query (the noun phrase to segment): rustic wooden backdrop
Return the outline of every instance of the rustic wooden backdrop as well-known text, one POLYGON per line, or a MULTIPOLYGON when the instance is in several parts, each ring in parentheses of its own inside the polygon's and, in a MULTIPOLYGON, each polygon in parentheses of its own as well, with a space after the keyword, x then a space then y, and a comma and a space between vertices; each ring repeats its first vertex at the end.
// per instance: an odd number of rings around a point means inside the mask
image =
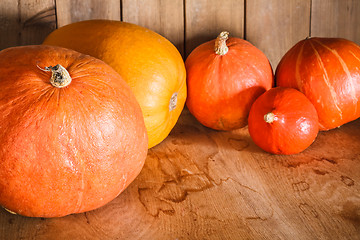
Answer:
POLYGON ((74 22, 89 19, 108 19, 121 20, 138 24, 149 28, 165 36, 177 47, 184 58, 198 45, 208 40, 215 38, 220 31, 227 30, 234 36, 246 39, 262 50, 268 57, 274 68, 283 54, 298 41, 308 36, 343 37, 360 44, 360 0, 355 0, 0 0, 0 49, 18 45, 37 44, 42 42, 46 35, 58 27, 74 22))

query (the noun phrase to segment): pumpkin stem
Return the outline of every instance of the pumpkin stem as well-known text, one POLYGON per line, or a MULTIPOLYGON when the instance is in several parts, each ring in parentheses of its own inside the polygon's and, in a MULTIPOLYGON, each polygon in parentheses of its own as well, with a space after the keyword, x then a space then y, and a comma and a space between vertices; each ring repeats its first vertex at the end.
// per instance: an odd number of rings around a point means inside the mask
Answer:
POLYGON ((226 44, 226 40, 228 39, 229 32, 225 31, 224 31, 220 33, 215 41, 215 47, 214 49, 216 54, 220 55, 224 55, 228 52, 228 48, 226 44))
POLYGON ((52 73, 52 75, 50 79, 50 82, 54 87, 61 88, 68 86, 71 82, 72 80, 69 73, 62 65, 58 64, 54 66, 45 67, 45 69, 41 69, 39 66, 37 67, 44 71, 51 71, 52 73))
POLYGON ((175 109, 177 104, 177 98, 178 94, 176 91, 172 96, 170 100, 169 106, 169 110, 171 111, 175 109))
POLYGON ((268 113, 264 115, 264 119, 266 123, 272 123, 275 119, 275 114, 271 112, 268 113))

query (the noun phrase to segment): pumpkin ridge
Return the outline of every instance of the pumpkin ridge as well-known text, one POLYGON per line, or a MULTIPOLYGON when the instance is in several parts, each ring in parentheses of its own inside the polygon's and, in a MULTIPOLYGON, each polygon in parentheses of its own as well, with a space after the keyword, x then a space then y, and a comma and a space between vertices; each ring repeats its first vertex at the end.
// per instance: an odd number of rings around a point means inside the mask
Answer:
MULTIPOLYGON (((50 88, 45 88, 41 89, 39 94, 36 97, 35 95, 34 103, 35 105, 35 102, 40 102, 42 98, 46 98, 45 97, 48 99, 44 102, 49 102, 51 98, 54 94, 56 90, 57 89, 50 86, 48 87, 50 88), (48 95, 50 96, 47 96, 48 95)), ((16 99, 21 98, 20 94, 18 98, 17 96, 14 100, 16 101, 16 99)))
POLYGON ((336 56, 340 63, 340 64, 347 76, 350 81, 349 82, 351 86, 351 93, 354 105, 355 105, 354 110, 354 114, 356 114, 357 110, 357 103, 359 100, 356 96, 356 92, 354 86, 354 80, 350 73, 349 69, 348 69, 347 65, 343 59, 338 53, 335 49, 332 49, 327 46, 319 41, 318 41, 314 39, 318 44, 322 46, 326 49, 328 50, 336 56))
POLYGON ((360 62, 360 58, 358 58, 355 54, 355 53, 350 50, 349 49, 349 53, 356 59, 360 62))
POLYGON ((360 50, 360 46, 351 41, 350 40, 350 44, 353 46, 354 46, 360 50))
MULTIPOLYGON (((35 109, 37 105, 41 104, 41 109, 45 109, 49 106, 46 105, 51 102, 51 99, 56 91, 57 88, 53 88, 50 84, 50 88, 45 89, 38 95, 33 98, 28 101, 24 102, 24 101, 23 97, 19 95, 14 99, 12 99, 12 102, 16 104, 20 104, 18 103, 24 104, 24 110, 22 113, 22 118, 26 119, 35 109)), ((58 105, 59 101, 57 101, 58 105)))
MULTIPOLYGON (((85 179, 86 165, 83 157, 77 147, 75 142, 69 141, 65 143, 72 148, 71 154, 74 159, 69 159, 69 161, 73 162, 72 165, 76 166, 76 170, 73 170, 73 175, 75 172, 80 175, 79 182, 78 180, 79 186, 77 190, 77 200, 74 201, 74 207, 72 211, 73 213, 77 213, 82 212, 83 204, 84 200, 85 186, 85 179)), ((80 106, 77 107, 76 111, 81 112, 81 115, 86 115, 89 110, 85 107, 81 101, 77 100, 80 106)), ((58 109, 61 103, 60 98, 61 100, 60 94, 63 94, 67 89, 59 89, 57 102, 58 104, 58 109)), ((67 122, 74 122, 74 114, 70 114, 72 115, 68 115, 64 121, 67 122)), ((76 128, 75 133, 71 132, 68 134, 71 140, 73 135, 77 136, 82 134, 76 133, 76 128)), ((54 114, 54 122, 58 122, 58 114, 54 114)), ((92 94, 93 94, 92 89, 86 89, 92 94)), ((63 150, 59 149, 57 150, 61 152, 63 150)), ((59 121, 63 121, 60 118, 59 121)), ((59 133, 59 136, 63 134, 59 133)), ((67 125, 67 123, 62 124, 67 125)), ((81 123, 77 125, 80 126, 81 123)), ((85 130, 80 130, 83 132, 85 130)), ((62 148, 64 145, 62 143, 62 148)), ((88 134, 88 131, 85 132, 88 134)), ((55 90, 58 88, 54 88, 55 90)))
POLYGON ((78 198, 77 202, 75 206, 75 212, 80 212, 83 202, 84 197, 85 183, 85 177, 84 179, 85 173, 85 164, 83 158, 80 157, 79 160, 80 158, 81 174, 80 172, 81 176, 80 183, 81 183, 80 188, 78 191, 78 198))
POLYGON ((297 84, 298 89, 301 91, 303 91, 303 85, 301 79, 299 68, 300 64, 301 64, 303 49, 306 42, 307 41, 304 41, 299 51, 295 65, 295 76, 297 84))
MULTIPOLYGON (((48 92, 48 98, 47 96, 46 102, 50 102, 54 95, 56 91, 56 90, 54 87, 49 94, 48 92)), ((58 97, 56 100, 57 106, 59 104, 60 100, 58 97)))
MULTIPOLYGON (((266 75, 266 73, 260 69, 258 69, 260 68, 252 64, 244 63, 245 66, 245 64, 249 67, 255 72, 262 78, 264 78, 264 75, 266 75)), ((270 63, 269 64, 270 66, 270 63)), ((271 88, 271 85, 270 86, 271 88)))
MULTIPOLYGON (((254 47, 253 45, 247 42, 236 40, 238 39, 234 39, 236 41, 229 42, 231 43, 226 45, 229 47, 229 52, 230 53, 226 54, 230 56, 227 58, 233 57, 235 60, 237 57, 231 50, 238 49, 236 50, 242 51, 246 46, 250 46, 254 47)), ((260 76, 262 76, 266 73, 257 66, 253 64, 249 64, 247 61, 247 59, 242 59, 242 64, 246 65, 249 69, 250 68, 260 76)), ((258 49, 254 49, 256 52, 266 57, 266 55, 258 49)), ((234 40, 232 39, 234 38, 229 38, 229 40, 234 40)), ((271 65, 269 61, 268 63, 270 65, 271 65)))
POLYGON ((339 104, 334 87, 330 83, 328 75, 323 62, 318 51, 316 49, 312 42, 313 41, 309 41, 310 45, 314 51, 317 61, 322 69, 324 73, 323 76, 325 84, 328 86, 333 102, 335 106, 339 113, 340 119, 342 119, 343 118, 341 109, 339 106, 339 104))

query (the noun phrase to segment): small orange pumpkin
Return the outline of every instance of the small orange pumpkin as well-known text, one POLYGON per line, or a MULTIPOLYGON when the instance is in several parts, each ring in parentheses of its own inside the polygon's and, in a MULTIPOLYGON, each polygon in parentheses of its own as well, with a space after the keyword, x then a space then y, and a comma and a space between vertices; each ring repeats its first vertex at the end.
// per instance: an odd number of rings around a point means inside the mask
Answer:
POLYGON ((0 205, 17 214, 34 217, 57 217, 91 210, 104 205, 116 197, 132 182, 142 169, 147 153, 147 135, 140 107, 129 87, 113 69, 100 60, 64 48, 40 45, 9 48, 0 52, 0 177, 0 205))
POLYGON ((218 130, 231 130, 243 127, 247 124, 247 119, 250 108, 255 99, 267 90, 273 86, 273 74, 271 66, 265 55, 258 49, 247 41, 237 38, 228 38, 228 32, 222 32, 216 40, 210 41, 199 46, 193 50, 186 60, 188 96, 186 103, 189 110, 196 118, 202 124, 210 128, 218 130))
POLYGON ((176 123, 184 107, 187 92, 186 87, 186 73, 184 63, 180 54, 174 45, 169 41, 160 35, 148 29, 137 25, 124 22, 107 20, 88 20, 74 23, 61 27, 50 34, 45 40, 43 44, 60 46, 72 49, 85 54, 101 59, 115 69, 129 85, 136 97, 142 110, 149 139, 149 148, 155 146, 164 140, 168 135, 176 123))
POLYGON ((251 137, 257 146, 270 153, 277 154, 295 154, 301 152, 311 145, 315 139, 318 133, 318 119, 316 110, 312 103, 308 100, 304 94, 292 88, 287 88, 277 87, 269 90, 263 94, 255 101, 250 110, 248 122, 248 129, 251 137))

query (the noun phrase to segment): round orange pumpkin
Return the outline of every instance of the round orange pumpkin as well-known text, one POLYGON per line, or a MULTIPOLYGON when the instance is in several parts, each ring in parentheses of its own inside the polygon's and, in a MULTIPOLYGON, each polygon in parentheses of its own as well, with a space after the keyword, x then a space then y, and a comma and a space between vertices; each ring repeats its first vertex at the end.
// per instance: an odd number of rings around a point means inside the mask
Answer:
POLYGON ((319 118, 320 130, 327 130, 335 128, 360 117, 360 47, 353 42, 344 39, 334 38, 308 38, 299 42, 294 46, 284 55, 279 64, 276 71, 276 82, 277 86, 292 87, 297 89, 304 93, 316 108, 319 118))
POLYGON ((231 130, 243 127, 247 124, 247 119, 250 108, 255 99, 267 90, 273 86, 273 74, 271 66, 265 55, 258 49, 247 41, 237 38, 228 38, 228 32, 221 32, 217 39, 204 43, 193 50, 186 60, 188 96, 186 103, 189 110, 196 118, 202 124, 210 128, 218 130, 231 130))
POLYGON ((0 52, 0 166, 0 205, 17 214, 34 217, 57 217, 91 210, 104 205, 116 197, 132 182, 142 169, 146 157, 148 140, 141 110, 130 88, 112 68, 100 60, 64 48, 40 45, 9 48, 0 52))
POLYGON ((159 144, 162 140, 166 138, 176 123, 184 106, 186 98, 186 73, 184 63, 182 58, 175 46, 166 39, 158 34, 148 29, 132 24, 118 21, 104 20, 90 20, 70 24, 60 28, 51 33, 45 40, 43 44, 60 46, 72 49, 82 53, 91 55, 104 61, 116 70, 130 86, 136 97, 142 109, 149 138, 149 148, 159 144))
POLYGON ((305 95, 295 89, 291 88, 276 87, 269 90, 263 94, 255 101, 250 110, 248 122, 248 129, 251 137, 257 146, 270 153, 277 154, 295 154, 303 151, 313 143, 318 133, 318 118, 316 110, 312 103, 307 99, 305 95))

